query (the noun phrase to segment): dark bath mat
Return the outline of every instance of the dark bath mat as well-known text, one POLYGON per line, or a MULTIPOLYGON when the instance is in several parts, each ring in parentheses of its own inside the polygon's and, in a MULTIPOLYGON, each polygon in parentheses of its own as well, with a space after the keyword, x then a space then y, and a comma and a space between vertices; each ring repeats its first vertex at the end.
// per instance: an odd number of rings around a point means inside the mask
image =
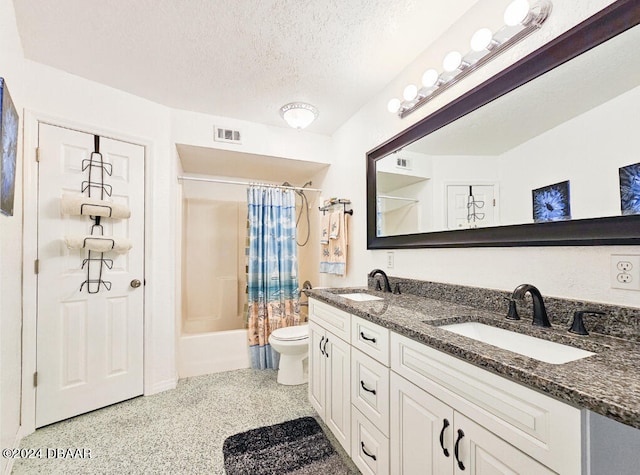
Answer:
POLYGON ((228 437, 223 444, 224 465, 227 475, 294 474, 347 474, 351 473, 325 435, 316 420, 310 416, 274 425, 255 429, 228 437))

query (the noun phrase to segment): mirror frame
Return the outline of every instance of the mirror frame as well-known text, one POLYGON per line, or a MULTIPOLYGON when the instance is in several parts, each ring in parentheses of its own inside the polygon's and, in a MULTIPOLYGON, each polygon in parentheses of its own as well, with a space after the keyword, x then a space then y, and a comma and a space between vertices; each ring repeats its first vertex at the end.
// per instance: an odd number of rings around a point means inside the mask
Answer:
POLYGON ((400 235, 376 236, 376 160, 381 158, 431 133, 602 43, 635 26, 640 23, 640 4, 635 0, 621 0, 612 4, 468 92, 459 97, 367 153, 367 249, 389 249, 443 247, 481 247, 617 245, 640 244, 640 215, 607 217, 542 223, 536 223, 400 235))

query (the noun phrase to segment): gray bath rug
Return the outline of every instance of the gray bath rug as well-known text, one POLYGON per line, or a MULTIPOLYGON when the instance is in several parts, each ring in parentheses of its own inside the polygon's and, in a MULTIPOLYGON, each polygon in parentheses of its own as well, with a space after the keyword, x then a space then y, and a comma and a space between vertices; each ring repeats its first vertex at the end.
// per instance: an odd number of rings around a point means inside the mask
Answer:
POLYGON ((316 420, 310 416, 274 425, 255 429, 228 437, 223 444, 224 465, 227 475, 294 474, 346 474, 351 473, 324 434, 316 420))

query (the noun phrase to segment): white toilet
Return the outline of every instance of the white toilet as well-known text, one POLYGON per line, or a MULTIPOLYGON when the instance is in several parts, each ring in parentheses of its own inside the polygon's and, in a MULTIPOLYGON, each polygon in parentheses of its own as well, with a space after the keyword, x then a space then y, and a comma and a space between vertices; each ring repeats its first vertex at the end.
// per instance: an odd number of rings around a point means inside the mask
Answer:
POLYGON ((272 348, 280 354, 279 367, 277 378, 277 382, 284 385, 297 385, 306 383, 308 380, 308 343, 309 339, 308 328, 308 324, 287 327, 277 329, 272 332, 269 337, 269 342, 272 348))

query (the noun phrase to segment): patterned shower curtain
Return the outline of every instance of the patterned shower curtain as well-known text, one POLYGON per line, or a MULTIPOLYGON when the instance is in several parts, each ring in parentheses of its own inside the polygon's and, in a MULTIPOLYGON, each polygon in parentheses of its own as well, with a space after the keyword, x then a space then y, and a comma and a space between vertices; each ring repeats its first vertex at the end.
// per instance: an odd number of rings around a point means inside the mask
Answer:
POLYGON ((248 237, 249 243, 247 280, 248 284, 248 328, 251 362, 252 369, 278 368, 279 354, 270 348, 268 341, 270 333, 277 328, 300 324, 296 229, 295 194, 293 190, 285 190, 277 188, 251 185, 248 189, 248 237))

